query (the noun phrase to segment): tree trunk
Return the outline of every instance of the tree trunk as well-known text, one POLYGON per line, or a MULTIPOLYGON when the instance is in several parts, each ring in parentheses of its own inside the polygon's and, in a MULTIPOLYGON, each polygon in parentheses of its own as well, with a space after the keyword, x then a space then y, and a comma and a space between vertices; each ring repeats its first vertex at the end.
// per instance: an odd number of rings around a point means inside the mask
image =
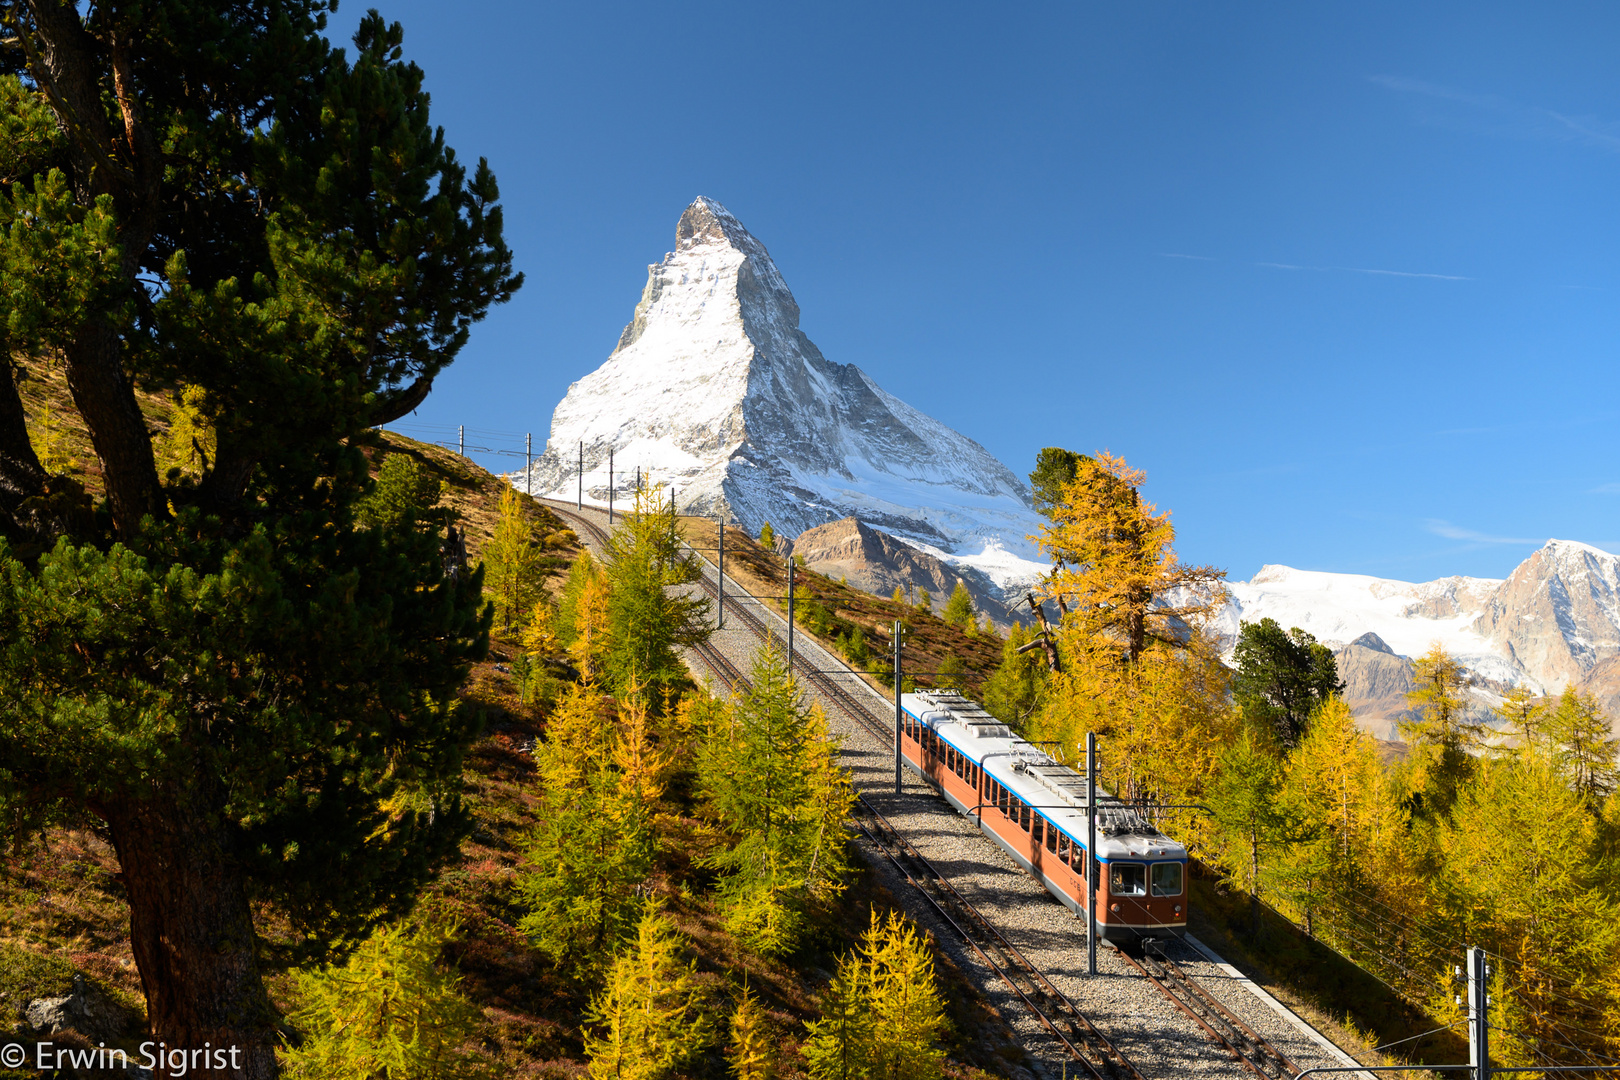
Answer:
POLYGON ((1250 904, 1251 912, 1251 936, 1258 938, 1261 926, 1260 895, 1260 882, 1258 868, 1258 839, 1256 830, 1251 830, 1250 842, 1251 866, 1251 880, 1252 884, 1250 904))
POLYGON ((274 1054, 274 1016, 258 973, 252 919, 244 876, 232 860, 215 805, 204 793, 165 786, 151 791, 146 799, 131 799, 107 808, 107 818, 128 894, 132 944, 147 1004, 151 1038, 175 1049, 237 1048, 235 1069, 194 1071, 192 1075, 240 1080, 270 1080, 278 1072, 274 1054))
POLYGON ((17 385, 17 369, 7 360, 1 360, 7 369, 0 373, 0 511, 14 524, 21 501, 43 492, 46 475, 29 438, 26 415, 17 385))
POLYGON ((151 439, 134 394, 133 386, 122 367, 118 334, 105 322, 94 318, 85 324, 67 350, 68 382, 76 407, 86 421, 102 469, 115 528, 120 537, 130 537, 143 515, 165 513, 158 482, 151 439))

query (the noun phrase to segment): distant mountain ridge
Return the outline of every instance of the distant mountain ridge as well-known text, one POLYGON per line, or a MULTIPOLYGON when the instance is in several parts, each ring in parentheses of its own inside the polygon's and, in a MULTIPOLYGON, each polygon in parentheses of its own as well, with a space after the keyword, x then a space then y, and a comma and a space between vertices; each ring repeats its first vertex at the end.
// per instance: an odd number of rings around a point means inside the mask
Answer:
POLYGON ((675 249, 650 268, 640 302, 604 364, 572 385, 553 415, 547 447, 521 485, 536 494, 573 499, 583 451, 585 499, 601 505, 608 497, 610 450, 616 503, 627 503, 638 466, 644 478, 673 485, 682 512, 726 515, 752 531, 766 521, 789 536, 850 515, 959 564, 975 566, 1000 583, 1018 583, 1040 569, 1027 538, 1040 524, 1023 481, 977 443, 888 394, 856 366, 829 362, 799 327, 799 307, 765 247, 717 201, 700 197, 688 206, 677 224, 675 249))
POLYGON ((1505 580, 1453 577, 1422 583, 1266 566, 1248 582, 1231 583, 1232 600, 1216 619, 1216 631, 1232 644, 1240 622, 1272 617, 1284 628, 1300 627, 1336 649, 1350 702, 1363 721, 1392 720, 1405 710, 1405 685, 1399 672, 1437 640, 1475 672, 1481 705, 1491 702, 1511 686, 1523 684, 1540 693, 1558 693, 1568 684, 1597 694, 1613 715, 1620 712, 1620 557, 1586 544, 1553 539, 1526 559, 1505 580))

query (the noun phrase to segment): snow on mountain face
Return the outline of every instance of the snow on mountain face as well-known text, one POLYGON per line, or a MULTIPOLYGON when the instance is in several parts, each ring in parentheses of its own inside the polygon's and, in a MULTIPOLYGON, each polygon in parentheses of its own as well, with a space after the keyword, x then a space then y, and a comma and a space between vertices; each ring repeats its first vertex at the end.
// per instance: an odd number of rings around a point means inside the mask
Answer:
POLYGON ((1216 630, 1232 645, 1241 622, 1273 617, 1284 629, 1298 627, 1337 647, 1371 631, 1397 654, 1416 658, 1437 641, 1481 677, 1503 685, 1525 683, 1538 692, 1557 693, 1569 684, 1593 690, 1614 710, 1620 709, 1620 684, 1610 677, 1620 660, 1620 557, 1576 542, 1550 540, 1503 580, 1456 577, 1421 583, 1266 566, 1249 582, 1231 583, 1232 600, 1216 619, 1216 630))
POLYGON ((882 391, 861 369, 828 361, 799 327, 799 308, 766 249, 719 202, 699 197, 678 222, 676 249, 650 268, 643 294, 613 353, 601 367, 573 384, 554 412, 547 449, 534 465, 526 488, 536 494, 574 499, 582 442, 585 499, 603 505, 609 496, 609 450, 615 503, 628 503, 638 466, 643 479, 673 485, 681 511, 708 515, 723 511, 753 531, 766 521, 788 535, 850 515, 953 560, 973 562, 999 581, 1026 578, 1043 569, 1027 536, 1039 527, 1023 482, 978 444, 882 391))
POLYGON ((1502 582, 1475 578, 1451 578, 1419 584, 1359 575, 1297 570, 1290 567, 1267 565, 1248 582, 1229 583, 1232 600, 1216 619, 1215 630, 1231 643, 1235 643, 1240 621, 1256 622, 1269 616, 1285 629, 1299 627, 1325 643, 1347 643, 1371 631, 1396 653, 1415 658, 1437 641, 1475 670, 1497 681, 1518 681, 1514 667, 1492 641, 1472 628, 1484 601, 1502 582))

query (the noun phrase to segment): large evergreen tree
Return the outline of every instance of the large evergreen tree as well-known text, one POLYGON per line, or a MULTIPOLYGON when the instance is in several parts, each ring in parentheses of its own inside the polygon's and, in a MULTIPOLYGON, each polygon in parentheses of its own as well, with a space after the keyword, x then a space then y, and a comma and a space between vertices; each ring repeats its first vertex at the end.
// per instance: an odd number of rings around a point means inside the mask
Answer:
POLYGON ((1233 681, 1233 695, 1249 724, 1274 736, 1284 748, 1297 746, 1312 712, 1345 687, 1339 680, 1333 653, 1307 632, 1295 627, 1286 632, 1269 616, 1256 623, 1242 622, 1234 651, 1237 673, 1233 681))
POLYGON ((473 720, 453 706, 454 691, 486 642, 477 575, 448 567, 436 531, 413 514, 383 528, 355 528, 355 502, 366 488, 365 433, 418 405, 487 309, 517 288, 489 168, 466 170, 430 123, 422 70, 401 59, 402 30, 373 13, 361 20, 352 60, 323 38, 328 0, 244 0, 238 3, 5 0, 0 12, 0 344, 9 360, 0 382, 0 799, 13 820, 68 813, 104 827, 119 856, 152 1034, 172 1046, 242 1046, 249 1077, 273 1076, 273 1017, 262 987, 254 902, 274 904, 314 951, 407 904, 436 860, 453 851, 464 820, 454 792, 473 720), (30 356, 60 363, 100 464, 100 497, 47 470, 30 439, 13 365, 30 356), (173 394, 184 406, 205 457, 161 473, 135 387, 173 394))

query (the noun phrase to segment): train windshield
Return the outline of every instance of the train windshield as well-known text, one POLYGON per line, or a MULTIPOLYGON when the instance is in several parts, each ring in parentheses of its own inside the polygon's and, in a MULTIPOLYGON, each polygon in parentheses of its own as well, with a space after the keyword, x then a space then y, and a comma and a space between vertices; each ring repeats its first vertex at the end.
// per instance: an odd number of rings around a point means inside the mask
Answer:
POLYGON ((1183 866, 1178 862, 1154 863, 1151 869, 1151 879, 1152 895, 1157 897, 1180 896, 1183 888, 1183 866))
POLYGON ((1147 868, 1144 864, 1134 863, 1112 863, 1110 867, 1110 892, 1117 896, 1142 896, 1147 894, 1147 868))

